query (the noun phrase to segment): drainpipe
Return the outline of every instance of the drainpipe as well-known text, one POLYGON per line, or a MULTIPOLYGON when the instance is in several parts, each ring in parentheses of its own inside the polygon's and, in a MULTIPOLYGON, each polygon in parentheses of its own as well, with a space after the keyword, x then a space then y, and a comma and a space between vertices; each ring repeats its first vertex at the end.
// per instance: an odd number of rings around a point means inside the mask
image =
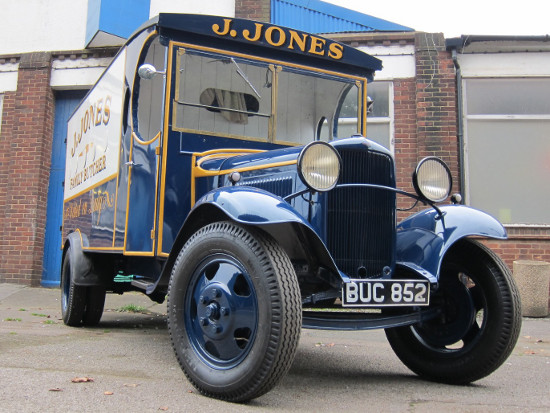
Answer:
POLYGON ((457 48, 452 48, 452 58, 456 71, 457 93, 457 101, 458 133, 459 153, 458 155, 460 171, 461 190, 460 192, 464 203, 465 197, 465 161, 464 150, 463 105, 463 96, 462 77, 461 68, 458 62, 457 55, 457 48))

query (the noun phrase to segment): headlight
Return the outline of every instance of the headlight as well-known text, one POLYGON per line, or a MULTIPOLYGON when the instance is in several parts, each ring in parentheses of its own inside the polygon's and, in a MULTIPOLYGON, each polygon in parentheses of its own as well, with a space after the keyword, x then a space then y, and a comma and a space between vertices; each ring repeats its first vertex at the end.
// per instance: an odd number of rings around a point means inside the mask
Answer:
POLYGON ((413 183, 417 192, 426 199, 433 202, 440 202, 446 199, 450 194, 452 186, 452 179, 450 171, 446 164, 438 158, 434 157, 428 157, 420 161, 413 176, 413 183))
POLYGON ((298 171, 301 178, 308 187, 316 191, 328 191, 335 187, 339 178, 340 172, 340 157, 336 150, 330 145, 324 142, 317 141, 309 144, 302 150, 298 159, 298 171))

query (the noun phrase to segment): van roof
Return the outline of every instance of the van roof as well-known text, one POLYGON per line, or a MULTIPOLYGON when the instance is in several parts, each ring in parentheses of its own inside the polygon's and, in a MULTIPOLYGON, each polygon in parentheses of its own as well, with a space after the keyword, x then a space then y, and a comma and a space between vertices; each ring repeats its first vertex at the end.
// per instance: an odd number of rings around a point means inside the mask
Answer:
POLYGON ((263 56, 274 59, 305 64, 355 75, 364 76, 371 80, 375 71, 383 68, 380 60, 355 48, 318 35, 268 23, 236 18, 217 16, 185 14, 161 13, 144 24, 131 36, 128 41, 144 30, 156 26, 160 34, 168 40, 184 42, 241 53, 263 56))

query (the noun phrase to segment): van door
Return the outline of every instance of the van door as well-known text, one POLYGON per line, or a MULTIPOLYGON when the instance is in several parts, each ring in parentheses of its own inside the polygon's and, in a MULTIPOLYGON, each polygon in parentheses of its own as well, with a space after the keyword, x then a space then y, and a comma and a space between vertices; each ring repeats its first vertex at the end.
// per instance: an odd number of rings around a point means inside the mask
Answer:
MULTIPOLYGON (((125 253, 130 254, 135 253, 139 255, 153 255, 155 246, 157 197, 159 178, 159 170, 162 136, 165 78, 164 74, 156 74, 150 79, 142 79, 136 74, 131 100, 131 113, 132 125, 131 148, 125 165, 129 168, 127 216, 125 243, 125 253)), ((155 37, 145 45, 138 67, 146 63, 153 65, 159 72, 164 70, 166 58, 166 48, 160 44, 159 38, 155 37)))

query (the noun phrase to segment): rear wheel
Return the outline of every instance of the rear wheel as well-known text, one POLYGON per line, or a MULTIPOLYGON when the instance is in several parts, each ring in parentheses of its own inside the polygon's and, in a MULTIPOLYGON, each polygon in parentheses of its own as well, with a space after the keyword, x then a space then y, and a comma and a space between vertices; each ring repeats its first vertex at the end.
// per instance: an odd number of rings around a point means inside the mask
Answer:
POLYGON ((73 264, 70 258, 71 254, 70 245, 65 254, 62 265, 61 282, 61 297, 62 317, 65 324, 71 326, 77 326, 81 325, 82 320, 86 306, 86 288, 84 287, 75 285, 74 280, 74 269, 72 268, 73 264))
POLYGON ((86 296, 86 307, 84 312, 82 321, 85 326, 94 326, 98 324, 101 318, 103 313, 106 294, 105 288, 101 286, 94 286, 90 287, 87 287, 86 296))
POLYGON ((285 251, 269 236, 229 222, 221 222, 206 226, 193 235, 180 252, 172 273, 168 295, 168 323, 172 344, 181 367, 192 384, 202 393, 208 396, 236 402, 246 401, 266 393, 277 383, 290 367, 297 347, 301 326, 301 300, 296 276, 292 265, 285 251))
POLYGON ((106 294, 106 289, 102 286, 88 286, 90 287, 76 285, 74 281, 75 265, 71 259, 71 248, 70 245, 66 252, 63 260, 61 278, 61 297, 62 317, 65 324, 71 326, 94 326, 98 324, 102 316, 106 294))
POLYGON ((454 384, 465 384, 485 377, 498 368, 510 354, 516 344, 521 325, 521 306, 518 292, 509 270, 499 257, 480 243, 469 240, 463 240, 453 246, 446 256, 442 264, 439 289, 432 297, 431 305, 440 307, 443 311, 440 317, 417 325, 387 329, 386 334, 391 346, 401 361, 417 374, 430 380, 454 384))

